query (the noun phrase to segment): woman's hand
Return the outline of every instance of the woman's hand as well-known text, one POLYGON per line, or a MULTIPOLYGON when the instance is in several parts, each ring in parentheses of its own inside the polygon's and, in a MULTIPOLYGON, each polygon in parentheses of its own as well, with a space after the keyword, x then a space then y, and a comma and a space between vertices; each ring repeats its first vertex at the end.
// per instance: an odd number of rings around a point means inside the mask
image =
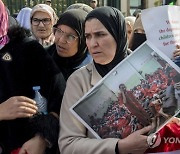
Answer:
POLYGON ((143 135, 149 132, 152 128, 152 126, 147 126, 149 127, 145 127, 142 129, 138 130, 135 132, 131 134, 127 137, 118 141, 118 145, 119 151, 120 154, 126 154, 130 153, 137 154, 143 154, 149 146, 147 142, 147 136, 143 135))
POLYGON ((180 118, 174 117, 172 118, 171 118, 169 122, 168 121, 168 125, 170 123, 176 123, 179 127, 180 125, 180 118))
POLYGON ((37 107, 35 101, 27 97, 21 96, 15 96, 10 98, 4 102, 0 104, 0 120, 12 120, 17 118, 21 118, 30 117, 37 113, 37 107))
POLYGON ((176 45, 176 48, 174 52, 173 53, 173 57, 176 58, 180 56, 180 45, 176 45))
POLYGON ((36 136, 32 138, 26 142, 24 143, 19 152, 19 154, 44 154, 46 149, 46 144, 47 146, 46 142, 47 143, 44 138, 43 138, 38 135, 36 135, 36 136))

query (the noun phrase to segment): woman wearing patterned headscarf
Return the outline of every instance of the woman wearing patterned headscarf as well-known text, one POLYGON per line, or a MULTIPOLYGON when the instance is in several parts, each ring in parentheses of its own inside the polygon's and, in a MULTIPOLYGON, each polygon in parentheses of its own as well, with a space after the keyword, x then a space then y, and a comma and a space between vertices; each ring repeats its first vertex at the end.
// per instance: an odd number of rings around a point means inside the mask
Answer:
POLYGON ((62 14, 61 15, 56 25, 54 25, 55 44, 54 44, 50 47, 47 49, 48 53, 52 56, 54 60, 62 72, 66 80, 67 80, 70 75, 76 70, 81 67, 89 63, 92 59, 87 50, 87 47, 85 42, 84 29, 83 25, 87 14, 88 13, 80 9, 70 9, 72 10, 68 10, 62 14))
MULTIPOLYGON (((117 154, 122 153, 142 153, 149 147, 146 141, 147 137, 143 135, 149 131, 152 127, 146 127, 135 132, 123 139, 116 138, 96 139, 88 129, 78 120, 72 114, 69 109, 101 79, 126 57, 127 53, 127 41, 126 26, 124 18, 122 14, 118 9, 111 7, 100 7, 92 11, 87 15, 85 23, 85 29, 86 43, 89 51, 93 58, 93 62, 84 67, 81 68, 76 71, 69 77, 63 99, 60 114, 60 129, 59 146, 61 154, 67 154, 69 153, 73 154, 77 153, 96 154, 112 154, 116 152, 117 154)), ((85 108, 82 112, 86 112, 85 108)))
POLYGON ((1 9, 0 14, 1 19, 0 17, 1 20, 0 25, 0 49, 6 45, 8 43, 9 39, 7 34, 8 30, 8 24, 9 26, 8 21, 8 15, 6 9, 1 1, 0 2, 0 11, 1 9))
POLYGON ((49 5, 43 4, 38 4, 32 8, 30 19, 31 21, 31 28, 33 36, 34 39, 38 40, 41 45, 43 45, 43 47, 47 47, 53 44, 54 43, 53 26, 55 23, 56 25, 57 19, 58 19, 56 14, 54 10, 49 5))
POLYGON ((57 144, 59 122, 58 124, 58 118, 60 104, 65 86, 65 82, 63 76, 59 73, 59 69, 57 68, 52 59, 44 49, 38 42, 27 37, 26 32, 22 27, 14 26, 8 29, 8 16, 6 11, 4 5, 1 0, 0 1, 0 41, 0 89, 0 153, 9 154, 17 151, 20 149, 20 154, 28 153, 39 154, 43 154, 49 144, 49 148, 50 152, 56 143, 57 144), (32 88, 37 85, 41 87, 41 93, 48 101, 47 106, 47 110, 48 114, 37 114, 38 109, 34 100, 34 93, 32 88), (52 95, 54 94, 52 92, 50 96, 50 89, 51 85, 54 81, 54 77, 58 72, 59 74, 59 78, 58 82, 61 86, 61 91, 58 91, 58 99, 52 95), (48 100, 51 95, 55 100, 48 100))

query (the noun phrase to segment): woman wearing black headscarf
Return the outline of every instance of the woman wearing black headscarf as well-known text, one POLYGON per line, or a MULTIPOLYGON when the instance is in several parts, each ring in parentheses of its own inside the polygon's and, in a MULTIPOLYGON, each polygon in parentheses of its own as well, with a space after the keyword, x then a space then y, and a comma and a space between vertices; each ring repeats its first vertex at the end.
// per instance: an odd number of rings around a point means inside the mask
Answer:
POLYGON ((55 44, 54 44, 50 47, 47 49, 48 53, 52 56, 58 66, 62 72, 66 80, 75 70, 89 63, 92 59, 87 50, 87 47, 85 41, 84 30, 84 26, 83 26, 87 12, 84 11, 80 9, 71 9, 73 10, 68 10, 60 16, 60 17, 56 25, 54 25, 55 44))
POLYGON ((141 13, 139 13, 136 17, 135 22, 134 24, 132 33, 129 40, 129 46, 130 50, 134 51, 136 48, 137 48, 147 40, 145 32, 143 26, 141 18, 141 13))
POLYGON ((147 136, 142 135, 149 131, 152 127, 146 127, 133 133, 126 138, 122 139, 114 138, 99 139, 95 139, 95 138, 90 131, 86 129, 83 124, 76 119, 69 110, 82 96, 86 93, 101 79, 110 71, 120 62, 126 57, 127 53, 127 43, 126 26, 124 18, 121 12, 115 8, 109 7, 101 7, 94 10, 87 15, 85 23, 85 29, 86 43, 89 51, 93 58, 93 62, 82 68, 73 73, 68 79, 66 89, 63 98, 60 115, 60 131, 59 144, 60 152, 63 154, 71 153, 76 154, 82 153, 85 154, 103 154, 124 153, 143 153, 148 147, 146 140, 147 136))
POLYGON ((47 148, 48 153, 54 154, 53 150, 57 147, 59 124, 58 118, 60 106, 65 86, 65 82, 62 74, 60 74, 58 69, 52 59, 44 49, 37 41, 30 39, 27 35, 25 30, 17 25, 9 27, 8 14, 2 1, 0 0, 0 71, 0 154, 9 154, 20 150, 19 154, 29 153, 38 154, 44 154, 44 152, 47 148), (47 110, 48 114, 37 114, 37 102, 33 101, 34 95, 33 86, 40 86, 41 88, 40 92, 47 100, 47 110), (58 98, 53 95, 50 90, 51 84, 55 82, 54 76, 59 73, 59 79, 58 82, 60 86, 58 93, 58 98), (55 98, 50 101, 49 97, 55 98))

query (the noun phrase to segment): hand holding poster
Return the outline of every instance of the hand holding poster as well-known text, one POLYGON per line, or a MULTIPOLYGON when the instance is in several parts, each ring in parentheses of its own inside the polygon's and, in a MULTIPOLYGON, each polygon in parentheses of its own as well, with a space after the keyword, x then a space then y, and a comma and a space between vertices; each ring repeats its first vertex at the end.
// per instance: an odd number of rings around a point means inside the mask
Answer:
POLYGON ((173 55, 173 50, 174 52, 176 48, 175 46, 180 43, 180 6, 174 6, 166 5, 164 6, 156 7, 143 10, 141 16, 143 25, 148 42, 149 41, 170 58, 172 59, 173 55))
POLYGON ((110 72, 94 87, 73 106, 69 110, 93 133, 96 138, 118 138, 122 139, 126 137, 130 134, 148 125, 152 124, 154 128, 151 133, 158 132, 166 124, 180 112, 180 98, 178 94, 180 90, 180 68, 174 64, 171 60, 150 43, 147 42, 142 45, 128 57, 119 64, 110 72))

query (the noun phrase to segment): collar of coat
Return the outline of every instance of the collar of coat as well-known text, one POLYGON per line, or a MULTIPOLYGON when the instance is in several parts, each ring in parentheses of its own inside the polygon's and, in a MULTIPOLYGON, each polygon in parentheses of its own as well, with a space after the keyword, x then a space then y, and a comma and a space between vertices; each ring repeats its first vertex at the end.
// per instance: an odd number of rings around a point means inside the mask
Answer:
POLYGON ((101 75, 98 73, 95 67, 94 62, 90 63, 87 65, 87 70, 92 74, 91 77, 91 85, 94 86, 98 81, 102 79, 101 75))

